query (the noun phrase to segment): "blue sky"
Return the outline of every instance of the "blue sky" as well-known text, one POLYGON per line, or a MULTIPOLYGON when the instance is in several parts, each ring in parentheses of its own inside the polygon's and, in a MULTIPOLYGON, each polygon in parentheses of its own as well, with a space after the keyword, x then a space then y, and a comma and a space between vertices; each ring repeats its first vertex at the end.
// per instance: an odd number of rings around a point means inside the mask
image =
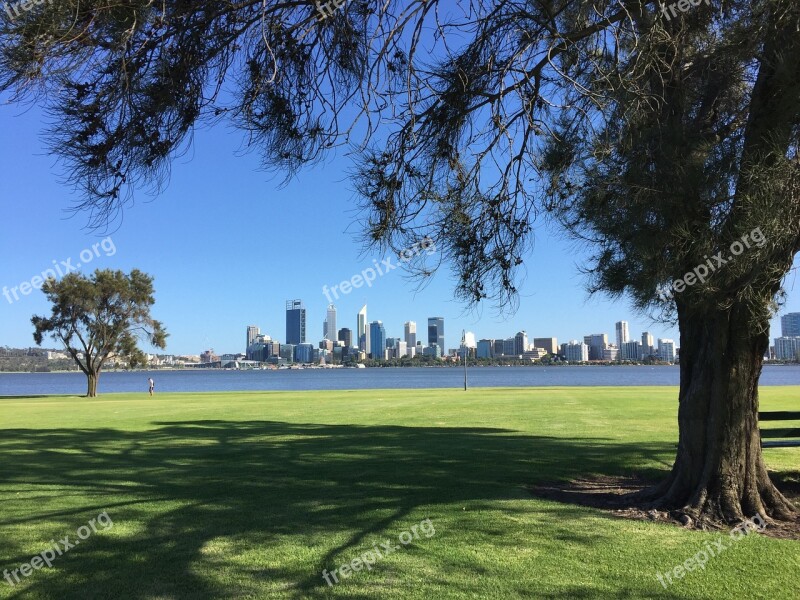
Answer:
MULTIPOLYGON (((87 215, 66 212, 79 198, 62 181, 63 173, 55 158, 47 154, 42 138, 45 121, 38 110, 0 104, 2 178, 0 184, 3 220, 0 225, 0 287, 13 288, 62 261, 80 263, 80 254, 110 235, 81 271, 97 268, 140 269, 155 277, 156 299, 153 315, 164 322, 170 335, 166 352, 198 354, 209 347, 220 353, 244 351, 246 325, 254 324, 281 342, 285 336, 284 304, 287 299, 301 298, 307 306, 309 342, 321 340, 327 300, 321 289, 351 277, 385 257, 363 252, 358 240, 356 202, 346 174, 351 163, 342 153, 302 172, 285 187, 278 178, 260 170, 257 154, 241 154, 243 135, 224 124, 195 132, 193 149, 173 163, 171 181, 155 199, 139 191, 119 226, 108 233, 86 230, 87 215)), ((367 303, 369 320, 383 320, 389 337, 401 336, 405 320, 416 320, 420 336, 430 316, 444 316, 447 347, 457 346, 463 328, 474 332, 477 337, 505 338, 524 328, 530 337, 557 337, 560 343, 591 333, 606 332, 613 341, 615 321, 628 320, 632 337, 638 338, 643 330, 678 340, 677 330, 632 313, 627 302, 587 296, 577 266, 585 259, 574 246, 541 226, 537 228, 535 247, 527 259, 518 312, 502 318, 490 304, 471 311, 453 299, 453 279, 443 270, 421 291, 397 269, 336 301, 339 327, 355 328, 357 310, 367 303)), ((40 290, 11 301, 0 295, 0 345, 23 347, 33 345, 30 317, 49 310, 40 290)), ((793 272, 787 282, 788 300, 781 313, 800 310, 800 295, 793 272)), ((780 334, 775 321, 771 336, 780 334)))

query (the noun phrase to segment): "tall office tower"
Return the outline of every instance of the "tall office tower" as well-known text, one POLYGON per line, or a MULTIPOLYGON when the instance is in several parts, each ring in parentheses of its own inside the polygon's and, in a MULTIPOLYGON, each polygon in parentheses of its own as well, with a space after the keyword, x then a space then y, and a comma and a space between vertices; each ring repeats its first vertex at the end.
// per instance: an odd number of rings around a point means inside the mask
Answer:
POLYGON ((493 343, 492 354, 493 357, 498 357, 504 354, 504 339, 495 339, 493 343))
POLYGON ((642 347, 642 351, 643 357, 651 356, 654 352, 653 344, 654 346, 654 339, 653 335, 648 332, 643 332, 641 341, 642 347))
POLYGON ((629 334, 628 321, 620 321, 615 324, 616 332, 616 336, 617 348, 621 349, 623 344, 630 341, 629 334))
POLYGON ((516 345, 515 338, 508 338, 503 341, 503 346, 502 355, 509 356, 514 356, 515 352, 516 345))
POLYGON ((477 349, 477 343, 474 332, 466 331, 464 335, 464 345, 468 348, 473 349, 477 349))
POLYGON ((514 351, 514 355, 522 355, 523 353, 528 351, 528 339, 527 334, 524 330, 516 334, 514 340, 515 340, 514 351))
POLYGON ((660 359, 665 362, 671 363, 675 363, 675 345, 673 339, 658 339, 658 354, 660 359))
POLYGON ((325 335, 326 333, 326 338, 332 341, 336 341, 337 331, 337 313, 335 305, 330 304, 327 309, 326 328, 325 335))
POLYGON ((247 340, 246 349, 250 347, 255 341, 257 337, 260 333, 260 330, 258 326, 247 326, 247 340))
POLYGON ((416 330, 417 332, 416 322, 412 321, 409 321, 404 324, 404 339, 406 343, 408 348, 412 348, 416 347, 417 340, 416 339, 416 330))
POLYGON ((477 358, 492 358, 494 354, 494 346, 495 340, 489 339, 482 339, 477 342, 477 347, 476 354, 477 358))
POLYGON ((306 337, 306 310, 301 300, 290 300, 286 302, 286 344, 298 345, 305 343, 306 337))
POLYGON ((584 343, 589 346, 589 360, 603 360, 603 355, 604 351, 608 346, 608 338, 607 334, 604 333, 600 334, 592 334, 584 337, 584 343))
POLYGON ((351 329, 347 328, 341 328, 338 333, 338 340, 343 342, 346 348, 352 348, 352 337, 353 333, 351 329))
POLYGON ((774 339, 775 358, 779 360, 797 360, 800 355, 800 337, 796 336, 783 336, 774 339))
POLYGON ((357 328, 356 332, 358 345, 359 350, 369 354, 370 352, 370 333, 367 324, 367 306, 364 305, 357 315, 357 328))
POLYGON ((800 313, 796 312, 794 313, 789 313, 781 317, 781 337, 795 337, 800 336, 800 313))
POLYGON ((386 347, 386 338, 385 329, 381 321, 373 321, 370 325, 369 330, 370 350, 370 354, 373 359, 384 359, 386 347))
POLYGON ((550 338, 533 338, 533 346, 537 348, 542 348, 546 350, 549 354, 553 355, 557 355, 559 351, 557 340, 554 336, 550 338))
POLYGON ((620 360, 626 360, 636 361, 644 359, 643 358, 642 344, 637 340, 630 340, 624 343, 620 349, 620 360))
POLYGON ((428 319, 428 345, 437 344, 443 352, 445 347, 444 320, 442 317, 433 317, 428 319))

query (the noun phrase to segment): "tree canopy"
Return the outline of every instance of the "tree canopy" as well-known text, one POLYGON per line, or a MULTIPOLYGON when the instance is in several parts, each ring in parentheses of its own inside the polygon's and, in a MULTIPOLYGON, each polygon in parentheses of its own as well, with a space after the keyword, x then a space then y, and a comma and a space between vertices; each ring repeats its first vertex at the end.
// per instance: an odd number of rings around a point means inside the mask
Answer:
POLYGON ((32 322, 35 328, 34 340, 40 346, 46 334, 60 342, 88 379, 87 396, 96 396, 98 378, 103 367, 110 360, 124 363, 131 367, 147 365, 146 357, 136 344, 140 338, 159 348, 165 348, 167 335, 161 323, 151 318, 150 309, 155 301, 151 277, 134 268, 128 276, 121 271, 97 270, 90 277, 79 273, 69 273, 59 281, 51 277, 43 285, 42 290, 53 305, 50 317, 34 316, 32 322))

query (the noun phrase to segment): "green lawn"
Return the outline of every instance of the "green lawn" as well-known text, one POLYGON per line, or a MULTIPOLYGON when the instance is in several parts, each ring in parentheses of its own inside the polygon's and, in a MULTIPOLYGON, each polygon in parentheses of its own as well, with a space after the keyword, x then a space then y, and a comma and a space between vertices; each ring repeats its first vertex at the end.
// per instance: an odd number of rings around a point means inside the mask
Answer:
MULTIPOLYGON (((163 394, 151 399, 145 394, 106 395, 96 399, 53 397, 0 400, 0 569, 14 570, 67 534, 73 541, 79 528, 105 510, 114 523, 12 587, 0 578, 0 598, 130 598, 135 599, 272 598, 763 598, 798 598, 800 586, 800 543, 750 535, 665 589, 655 575, 674 568, 723 534, 691 532, 672 526, 614 518, 600 511, 531 498, 526 485, 590 474, 664 474, 671 464, 676 440, 676 389, 629 387, 624 388, 579 388, 367 391, 343 392, 163 394), (398 536, 429 517, 436 535, 421 537, 330 588, 320 572, 335 569, 388 540, 397 545, 398 536)), ((800 478, 800 449, 765 450, 769 468, 791 478, 800 478)), ((763 410, 798 409, 800 388, 762 388, 763 410)))

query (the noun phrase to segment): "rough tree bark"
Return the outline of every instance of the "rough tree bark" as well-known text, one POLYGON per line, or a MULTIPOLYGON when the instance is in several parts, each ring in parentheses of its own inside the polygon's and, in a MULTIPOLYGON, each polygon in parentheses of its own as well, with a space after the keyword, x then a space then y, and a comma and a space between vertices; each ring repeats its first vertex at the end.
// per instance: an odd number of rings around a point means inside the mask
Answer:
POLYGON ((87 397, 97 397, 97 388, 99 377, 99 373, 93 373, 89 372, 91 373, 87 373, 87 397))
POLYGON ((663 483, 648 494, 655 507, 682 512, 701 522, 719 520, 733 524, 756 515, 784 520, 795 518, 796 510, 770 480, 762 455, 758 419, 759 402, 758 385, 764 354, 768 346, 769 322, 754 323, 751 312, 741 305, 735 305, 729 309, 706 314, 691 314, 679 305, 679 322, 681 334, 681 381, 679 399, 679 443, 677 455, 671 474, 663 483))

